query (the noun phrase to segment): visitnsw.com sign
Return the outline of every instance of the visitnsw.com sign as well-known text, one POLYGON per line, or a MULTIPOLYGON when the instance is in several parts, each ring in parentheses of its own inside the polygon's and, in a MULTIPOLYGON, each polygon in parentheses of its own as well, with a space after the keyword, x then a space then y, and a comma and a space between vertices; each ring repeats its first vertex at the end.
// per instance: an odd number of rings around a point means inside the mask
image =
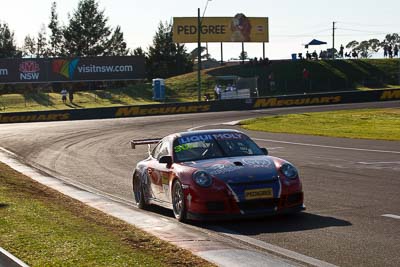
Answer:
MULTIPOLYGON (((203 17, 201 24, 201 42, 269 42, 268 17, 246 17, 244 14, 240 13, 232 17, 203 17)), ((199 41, 197 32, 198 24, 198 17, 175 17, 173 20, 173 40, 177 43, 191 43, 199 41)))
POLYGON ((128 80, 141 79, 145 78, 145 57, 137 56, 116 57, 95 57, 73 58, 35 59, 27 59, 23 58, 15 59, 0 59, 0 83, 27 83, 67 82, 90 81, 123 80, 128 80))

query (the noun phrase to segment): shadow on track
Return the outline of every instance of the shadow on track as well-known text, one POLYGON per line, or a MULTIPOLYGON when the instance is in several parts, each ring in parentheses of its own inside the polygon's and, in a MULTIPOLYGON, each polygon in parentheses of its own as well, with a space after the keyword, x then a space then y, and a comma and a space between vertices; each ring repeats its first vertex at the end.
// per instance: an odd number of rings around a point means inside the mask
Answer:
MULTIPOLYGON (((332 217, 325 216, 304 212, 294 214, 280 215, 251 219, 245 219, 247 218, 225 221, 209 221, 205 222, 191 221, 187 223, 199 227, 209 229, 216 227, 223 228, 243 234, 248 235, 256 235, 264 233, 279 233, 294 232, 333 227, 344 227, 353 225, 350 222, 332 217)), ((147 208, 148 211, 170 218, 174 218, 172 210, 154 205, 152 205, 147 208)))
POLYGON ((264 233, 279 233, 294 232, 317 229, 332 227, 343 227, 352 225, 350 222, 331 217, 324 216, 303 212, 300 213, 284 215, 273 216, 256 219, 247 219, 231 221, 217 222, 210 223, 209 226, 215 226, 224 228, 235 231, 241 234, 250 235, 256 235, 264 233))

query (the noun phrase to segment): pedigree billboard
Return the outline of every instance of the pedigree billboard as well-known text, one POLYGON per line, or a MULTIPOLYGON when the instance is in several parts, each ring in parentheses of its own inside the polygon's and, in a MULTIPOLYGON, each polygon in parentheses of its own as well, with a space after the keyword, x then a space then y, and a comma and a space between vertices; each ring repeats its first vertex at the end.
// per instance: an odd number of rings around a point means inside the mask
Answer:
MULTIPOLYGON (((201 42, 269 42, 268 18, 248 17, 241 13, 240 13, 232 17, 203 17, 201 24, 201 42)), ((193 43, 198 41, 198 35, 197 31, 198 25, 198 17, 175 17, 173 20, 173 39, 175 43, 193 43)))

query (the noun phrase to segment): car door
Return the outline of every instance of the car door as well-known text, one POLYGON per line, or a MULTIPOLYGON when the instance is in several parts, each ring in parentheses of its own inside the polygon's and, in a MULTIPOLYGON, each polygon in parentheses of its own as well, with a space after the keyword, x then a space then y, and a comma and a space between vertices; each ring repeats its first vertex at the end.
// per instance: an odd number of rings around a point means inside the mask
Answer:
POLYGON ((161 141, 158 146, 154 149, 152 155, 154 159, 149 166, 148 171, 149 176, 151 180, 151 187, 155 198, 162 201, 170 201, 169 194, 170 196, 169 187, 169 177, 171 173, 171 169, 167 168, 166 164, 161 164, 157 161, 163 156, 171 155, 168 139, 161 141))

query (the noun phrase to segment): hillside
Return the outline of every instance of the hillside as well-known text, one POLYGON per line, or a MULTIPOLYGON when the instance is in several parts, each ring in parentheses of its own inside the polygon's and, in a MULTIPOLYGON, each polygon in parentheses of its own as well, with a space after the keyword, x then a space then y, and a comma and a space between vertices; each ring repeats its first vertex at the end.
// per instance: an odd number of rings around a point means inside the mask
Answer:
MULTIPOLYGON (((258 87, 260 96, 319 92, 336 91, 344 91, 360 89, 365 90, 369 89, 399 86, 400 59, 361 59, 359 60, 325 60, 316 61, 296 60, 298 61, 284 60, 270 61, 268 65, 247 63, 243 65, 226 66, 202 71, 202 96, 206 93, 213 93, 213 89, 215 85, 215 76, 236 75, 242 77, 258 77, 258 87), (307 84, 304 83, 302 74, 304 67, 310 72, 310 82, 307 84), (274 91, 269 86, 268 77, 272 72, 276 83, 274 91)), ((197 99, 197 72, 177 76, 166 80, 167 91, 167 95, 173 98, 192 98, 197 99)))

